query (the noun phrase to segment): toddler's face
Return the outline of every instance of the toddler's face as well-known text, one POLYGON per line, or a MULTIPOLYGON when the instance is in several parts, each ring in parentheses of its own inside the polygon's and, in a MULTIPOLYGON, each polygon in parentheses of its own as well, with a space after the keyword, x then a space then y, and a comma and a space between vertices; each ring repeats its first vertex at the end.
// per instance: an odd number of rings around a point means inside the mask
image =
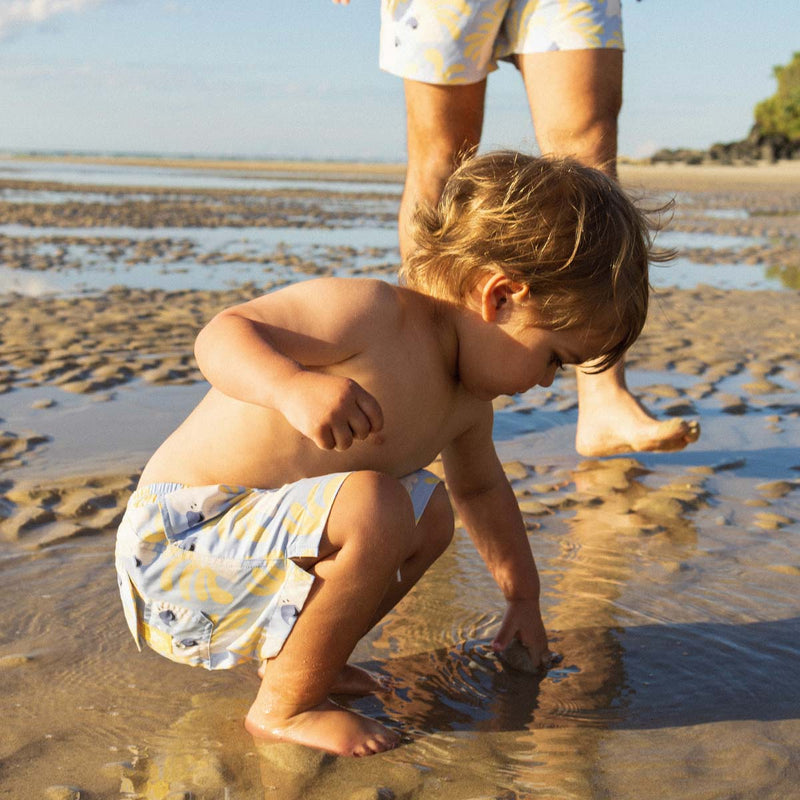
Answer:
POLYGON ((491 399, 502 394, 511 395, 524 392, 536 386, 548 387, 552 384, 558 369, 569 364, 582 364, 600 356, 608 340, 608 333, 585 329, 553 330, 532 325, 529 315, 487 327, 485 335, 480 338, 475 355, 472 392, 484 399, 491 399))

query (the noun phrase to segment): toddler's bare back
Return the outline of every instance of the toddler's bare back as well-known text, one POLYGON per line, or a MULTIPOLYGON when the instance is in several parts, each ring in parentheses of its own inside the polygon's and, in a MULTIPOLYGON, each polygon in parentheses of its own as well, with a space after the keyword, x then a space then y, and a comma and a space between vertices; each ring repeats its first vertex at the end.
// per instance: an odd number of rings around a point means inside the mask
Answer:
POLYGON ((169 481, 190 485, 229 483, 257 488, 275 487, 309 476, 341 471, 376 470, 399 477, 429 464, 450 441, 471 425, 486 405, 464 392, 454 375, 447 368, 430 300, 416 293, 394 288, 391 293, 382 291, 385 303, 402 304, 402 314, 392 307, 379 317, 388 321, 373 331, 368 348, 343 362, 321 367, 306 367, 315 371, 352 378, 378 401, 383 412, 384 428, 343 451, 323 450, 292 427, 280 411, 233 399, 213 387, 181 426, 162 445, 145 468, 141 484, 169 481))

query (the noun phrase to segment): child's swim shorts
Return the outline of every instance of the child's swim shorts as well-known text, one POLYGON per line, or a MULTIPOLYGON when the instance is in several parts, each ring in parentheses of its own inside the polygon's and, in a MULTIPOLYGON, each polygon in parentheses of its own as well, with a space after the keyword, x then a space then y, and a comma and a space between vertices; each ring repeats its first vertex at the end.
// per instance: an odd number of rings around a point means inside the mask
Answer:
MULTIPOLYGON (((178 484, 159 484, 138 488, 131 497, 117 535, 116 570, 126 620, 140 650, 142 641, 165 657, 178 662, 214 669, 228 668, 246 660, 264 660, 277 654, 288 636, 313 584, 314 576, 296 565, 291 559, 318 556, 320 540, 335 497, 349 472, 300 480, 274 490, 249 489, 237 486, 188 487, 178 484)), ((412 500, 415 516, 418 521, 440 479, 422 469, 401 479, 412 500)))

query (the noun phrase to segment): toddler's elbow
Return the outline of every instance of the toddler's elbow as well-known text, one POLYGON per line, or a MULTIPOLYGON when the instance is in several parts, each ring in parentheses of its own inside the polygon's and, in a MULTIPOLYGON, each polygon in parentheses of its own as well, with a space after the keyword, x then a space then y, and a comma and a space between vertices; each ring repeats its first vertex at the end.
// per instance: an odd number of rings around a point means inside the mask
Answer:
POLYGON ((214 329, 221 314, 218 314, 203 327, 196 336, 193 349, 195 360, 201 372, 205 375, 204 365, 207 364, 212 341, 214 338, 214 329))

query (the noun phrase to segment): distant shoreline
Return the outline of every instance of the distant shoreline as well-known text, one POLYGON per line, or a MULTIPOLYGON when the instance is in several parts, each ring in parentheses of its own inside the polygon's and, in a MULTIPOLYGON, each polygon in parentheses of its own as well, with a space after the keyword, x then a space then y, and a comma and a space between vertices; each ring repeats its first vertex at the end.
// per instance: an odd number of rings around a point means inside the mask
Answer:
MULTIPOLYGON (((13 161, 25 161, 202 170, 207 171, 229 171, 330 180, 388 181, 400 183, 404 180, 406 165, 402 163, 314 160, 213 158, 182 156, 124 156, 57 154, 50 155, 5 153, 0 156, 13 161)), ((620 180, 627 185, 639 184, 643 187, 673 189, 677 183, 685 190, 742 189, 772 188, 800 185, 800 161, 730 165, 708 164, 690 165, 682 163, 666 164, 629 161, 621 157, 619 165, 620 180)))
POLYGON ((217 171, 228 171, 299 175, 311 178, 319 177, 402 181, 405 175, 405 163, 362 162, 352 161, 228 158, 193 157, 189 156, 120 156, 68 154, 58 155, 6 153, 0 155, 13 161, 26 161, 119 166, 152 167, 217 171))
POLYGON ((689 165, 681 163, 673 164, 653 164, 627 163, 621 159, 618 170, 621 182, 626 185, 639 184, 647 188, 658 189, 675 189, 679 187, 682 191, 704 191, 719 190, 730 191, 762 189, 766 190, 800 186, 800 161, 780 161, 776 163, 764 163, 728 165, 712 164, 689 165))

